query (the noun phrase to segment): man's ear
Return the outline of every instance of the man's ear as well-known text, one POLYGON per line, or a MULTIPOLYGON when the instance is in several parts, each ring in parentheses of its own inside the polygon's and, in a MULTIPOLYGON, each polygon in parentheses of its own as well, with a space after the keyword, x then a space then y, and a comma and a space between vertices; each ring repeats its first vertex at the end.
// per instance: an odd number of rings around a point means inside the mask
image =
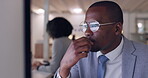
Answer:
POLYGON ((122 34, 122 24, 123 23, 119 22, 116 24, 115 33, 116 31, 116 35, 118 35, 122 34))

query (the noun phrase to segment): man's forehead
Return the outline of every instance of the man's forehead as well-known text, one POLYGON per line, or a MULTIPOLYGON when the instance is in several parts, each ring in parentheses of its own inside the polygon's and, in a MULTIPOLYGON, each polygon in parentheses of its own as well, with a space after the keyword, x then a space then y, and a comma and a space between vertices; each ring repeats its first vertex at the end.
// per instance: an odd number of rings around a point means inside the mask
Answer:
POLYGON ((90 10, 88 11, 87 12, 85 18, 86 22, 87 21, 100 20, 101 20, 103 15, 101 14, 103 13, 95 10, 90 10))
POLYGON ((96 21, 100 21, 101 19, 100 20, 96 17, 86 17, 85 20, 85 22, 89 22, 96 21))
POLYGON ((88 9, 86 13, 85 20, 87 22, 95 20, 102 22, 104 21, 102 20, 108 18, 108 17, 107 13, 108 15, 107 10, 107 8, 103 6, 97 7, 99 6, 94 6, 96 7, 92 7, 88 9))

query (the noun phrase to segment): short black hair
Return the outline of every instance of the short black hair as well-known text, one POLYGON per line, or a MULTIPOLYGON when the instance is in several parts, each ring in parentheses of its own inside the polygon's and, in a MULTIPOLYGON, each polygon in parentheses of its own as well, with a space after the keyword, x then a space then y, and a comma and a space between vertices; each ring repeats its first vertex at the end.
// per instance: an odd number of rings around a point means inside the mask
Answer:
POLYGON ((123 25, 123 13, 119 5, 116 3, 112 1, 98 1, 100 2, 96 2, 92 4, 89 8, 94 7, 100 7, 98 6, 102 7, 100 6, 106 7, 108 12, 109 18, 111 21, 117 22, 121 22, 123 25))
POLYGON ((49 37, 56 38, 63 37, 67 37, 72 33, 73 27, 69 21, 62 17, 55 17, 57 18, 52 19, 54 20, 48 21, 47 26, 46 32, 47 30, 47 33, 51 36, 49 37))

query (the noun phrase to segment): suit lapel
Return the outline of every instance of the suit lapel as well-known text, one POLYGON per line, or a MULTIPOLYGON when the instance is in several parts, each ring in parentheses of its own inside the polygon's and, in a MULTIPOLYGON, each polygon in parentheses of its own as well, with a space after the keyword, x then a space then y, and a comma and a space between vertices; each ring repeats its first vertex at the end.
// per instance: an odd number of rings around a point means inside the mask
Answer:
POLYGON ((134 74, 135 67, 136 63, 136 56, 132 53, 134 53, 135 49, 131 41, 130 41, 125 38, 124 39, 124 43, 122 51, 123 52, 122 59, 122 78, 133 78, 134 74))

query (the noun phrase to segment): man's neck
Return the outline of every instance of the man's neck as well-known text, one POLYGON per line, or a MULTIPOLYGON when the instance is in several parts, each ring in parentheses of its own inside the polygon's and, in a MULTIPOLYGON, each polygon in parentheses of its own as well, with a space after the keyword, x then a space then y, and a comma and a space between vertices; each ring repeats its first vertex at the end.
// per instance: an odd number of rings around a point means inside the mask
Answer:
POLYGON ((121 42, 122 38, 122 36, 118 37, 116 37, 118 38, 114 40, 113 43, 110 44, 106 49, 100 50, 103 54, 106 54, 110 52, 116 48, 118 47, 121 42))

